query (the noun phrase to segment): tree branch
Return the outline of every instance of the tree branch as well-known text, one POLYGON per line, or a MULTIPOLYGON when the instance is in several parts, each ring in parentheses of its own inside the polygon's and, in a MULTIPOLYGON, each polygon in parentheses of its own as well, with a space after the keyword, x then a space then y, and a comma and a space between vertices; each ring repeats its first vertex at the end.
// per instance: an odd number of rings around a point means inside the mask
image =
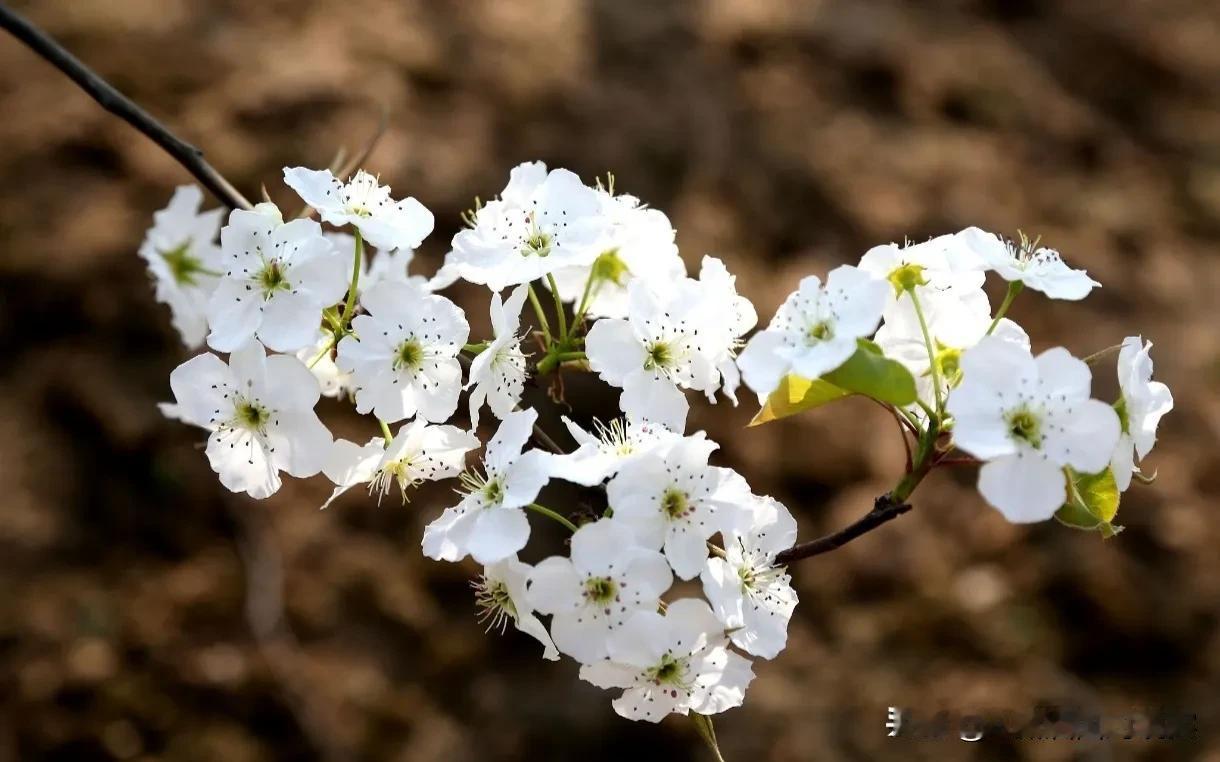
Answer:
POLYGON ((774 564, 778 566, 834 550, 911 510, 912 505, 895 499, 888 493, 875 499, 874 506, 870 512, 854 523, 836 532, 795 546, 777 554, 774 564))
POLYGON ((230 208, 250 209, 253 205, 204 159, 202 151, 178 138, 152 116, 112 86, 41 30, 5 5, 0 3, 0 26, 66 75, 105 109, 127 122, 152 140, 185 168, 221 202, 230 208))

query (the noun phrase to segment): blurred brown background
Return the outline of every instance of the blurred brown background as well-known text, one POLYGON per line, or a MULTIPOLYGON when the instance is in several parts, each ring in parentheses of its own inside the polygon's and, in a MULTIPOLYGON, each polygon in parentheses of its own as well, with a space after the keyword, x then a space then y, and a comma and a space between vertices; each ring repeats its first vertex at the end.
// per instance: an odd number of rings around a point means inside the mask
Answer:
MULTIPOLYGON (((1220 760, 1220 505, 1220 348, 1216 326, 1220 229, 1220 6, 1209 0, 824 2, 585 0, 194 2, 182 0, 85 0, 14 4, 191 141, 252 198, 264 182, 281 203, 294 203, 279 179, 282 165, 326 165, 340 144, 355 150, 375 126, 379 102, 390 107, 390 127, 368 167, 435 210, 439 229, 423 246, 423 270, 431 273, 474 195, 494 196, 514 164, 537 157, 591 177, 613 170, 619 187, 670 213, 689 264, 706 252, 722 255, 766 321, 800 276, 855 259, 871 244, 979 226, 1038 234, 1106 285, 1082 305, 1022 296, 1013 311, 1036 342, 1088 353, 1139 332, 1156 342, 1157 371, 1178 399, 1150 462, 1160 481, 1127 494, 1118 521, 1128 529, 1112 542, 1052 524, 1014 528, 980 501, 969 474, 937 473, 917 495, 913 513, 851 545, 793 569, 801 600, 786 653, 757 667, 746 706, 716 720, 728 760, 1220 760), (1198 714, 1198 737, 1188 741, 894 741, 883 737, 886 706, 1030 714, 1037 702, 1062 702, 1117 714, 1162 706, 1198 714)), ((170 370, 186 357, 135 253, 145 226, 186 172, 14 40, 0 40, 0 760, 367 760, 708 759, 685 721, 653 727, 617 719, 606 694, 577 680, 574 663, 549 664, 523 635, 484 636, 466 584, 474 567, 430 562, 418 553, 420 530, 450 498, 443 488, 379 506, 357 494, 320 513, 324 480, 294 481, 261 504, 223 491, 199 450, 202 434, 158 417, 170 370)), ((693 421, 724 443, 721 459, 794 508, 807 538, 848 523, 897 478, 902 458, 890 419, 861 401, 758 429, 742 430, 755 408, 697 405, 693 421)), ((585 378, 568 387, 581 412, 609 412, 615 397, 585 378)), ((328 403, 322 415, 349 438, 375 433, 328 403)), ((485 330, 486 294, 458 290, 477 330, 485 330)), ((555 552, 559 536, 540 528, 530 560, 555 552)), ((1098 391, 1113 394, 1112 366, 1104 367, 1098 391)))

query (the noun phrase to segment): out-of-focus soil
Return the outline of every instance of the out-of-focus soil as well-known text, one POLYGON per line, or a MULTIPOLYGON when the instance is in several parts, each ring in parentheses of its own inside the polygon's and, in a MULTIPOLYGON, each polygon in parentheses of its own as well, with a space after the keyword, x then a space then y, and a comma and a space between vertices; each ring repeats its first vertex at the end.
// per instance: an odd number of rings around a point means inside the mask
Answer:
MULTIPOLYGON (((1151 460, 1158 484, 1128 493, 1118 521, 1128 529, 1110 542, 1053 524, 1013 527, 980 501, 967 472, 935 474, 907 516, 843 549, 794 567, 801 600, 785 653, 758 665, 746 706, 717 719, 728 760, 988 759, 993 760, 1220 759, 1220 506, 1220 343, 1216 314, 1220 277, 1220 5, 1202 0, 852 2, 575 0, 201 2, 119 0, 18 5, 117 85, 207 151, 212 162, 253 197, 262 183, 285 205, 281 166, 327 164, 340 144, 356 150, 388 106, 391 121, 369 167, 437 212, 438 232, 423 246, 423 269, 435 268, 464 208, 499 191, 512 165, 536 157, 591 177, 613 170, 619 187, 670 213, 688 264, 711 252, 722 256, 766 320, 801 275, 855 259, 871 244, 979 226, 1038 234, 1105 285, 1082 305, 1022 297, 1013 311, 1041 348, 1060 343, 1085 354, 1142 331, 1178 401, 1151 460), (1199 716, 1195 740, 921 742, 883 737, 886 706, 1029 714, 1040 700, 1122 713, 1162 705, 1199 716)), ((0 36, 0 641, 0 760, 318 760, 707 759, 688 723, 632 724, 613 715, 607 694, 577 680, 574 664, 541 662, 536 644, 520 634, 483 635, 466 585, 474 567, 430 562, 419 554, 420 529, 449 500, 444 489, 425 491, 405 505, 350 496, 323 513, 324 480, 293 481, 263 504, 228 494, 209 472, 198 432, 162 419, 153 404, 168 397, 168 371, 186 358, 134 252, 151 215, 187 177, 174 162, 14 41, 0 36)), ((721 458, 797 511, 805 537, 848 523, 894 480, 903 460, 890 419, 859 401, 744 431, 754 407, 698 406, 692 420, 723 443, 721 458)), ((615 398, 584 378, 569 386, 579 409, 607 413, 615 398)), ((329 403, 322 414, 349 438, 374 433, 329 403)), ((482 331, 487 298, 474 289, 457 293, 482 331)), ((536 556, 559 547, 542 529, 536 556)), ((1113 393, 1112 371, 1103 371, 1098 390, 1113 393)))

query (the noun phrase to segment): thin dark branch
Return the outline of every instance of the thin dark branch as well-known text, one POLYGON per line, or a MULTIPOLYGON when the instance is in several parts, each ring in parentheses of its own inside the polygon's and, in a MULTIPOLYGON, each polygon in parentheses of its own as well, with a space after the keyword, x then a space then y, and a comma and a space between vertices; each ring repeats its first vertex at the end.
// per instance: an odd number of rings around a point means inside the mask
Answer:
POLYGON ((911 510, 911 504, 894 500, 887 494, 876 498, 873 509, 858 521, 836 532, 795 546, 777 554, 774 563, 779 566, 834 550, 911 510))
POLYGON ((64 73, 106 110, 126 121, 152 140, 185 168, 220 201, 230 208, 251 209, 251 204, 220 173, 204 160, 202 151, 176 137, 161 123, 99 76, 41 30, 5 5, 0 3, 0 26, 64 73))

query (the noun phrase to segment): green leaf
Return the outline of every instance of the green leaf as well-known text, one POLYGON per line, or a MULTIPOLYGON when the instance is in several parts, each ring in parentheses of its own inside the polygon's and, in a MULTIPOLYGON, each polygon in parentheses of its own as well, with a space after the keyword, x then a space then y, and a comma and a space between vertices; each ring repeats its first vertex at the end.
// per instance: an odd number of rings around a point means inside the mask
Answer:
POLYGON ((880 401, 901 407, 914 403, 917 397, 914 377, 906 367, 897 361, 885 357, 880 348, 873 342, 861 338, 857 351, 842 366, 821 377, 826 381, 843 390, 864 395, 880 401))
POLYGON ((797 413, 849 396, 849 392, 820 379, 810 380, 794 375, 788 375, 782 379, 779 387, 770 395, 762 408, 748 426, 754 426, 788 417, 797 413))
POLYGON ((857 350, 843 365, 820 378, 811 380, 792 374, 785 377, 749 425, 754 426, 788 417, 800 412, 823 405, 854 394, 860 394, 901 407, 913 403, 916 398, 915 381, 910 372, 900 363, 883 356, 881 349, 871 341, 859 340, 857 350))
POLYGON ((1120 501, 1120 494, 1111 469, 1107 468, 1097 474, 1080 474, 1068 469, 1064 469, 1069 479, 1068 499, 1055 515, 1056 519, 1068 526, 1079 529, 1099 532, 1105 537, 1112 537, 1123 529, 1111 523, 1117 514, 1120 501))
POLYGON ((724 762, 724 759, 719 749, 711 717, 707 715, 700 714, 691 711, 689 715, 697 731, 712 752, 717 762, 724 762))

